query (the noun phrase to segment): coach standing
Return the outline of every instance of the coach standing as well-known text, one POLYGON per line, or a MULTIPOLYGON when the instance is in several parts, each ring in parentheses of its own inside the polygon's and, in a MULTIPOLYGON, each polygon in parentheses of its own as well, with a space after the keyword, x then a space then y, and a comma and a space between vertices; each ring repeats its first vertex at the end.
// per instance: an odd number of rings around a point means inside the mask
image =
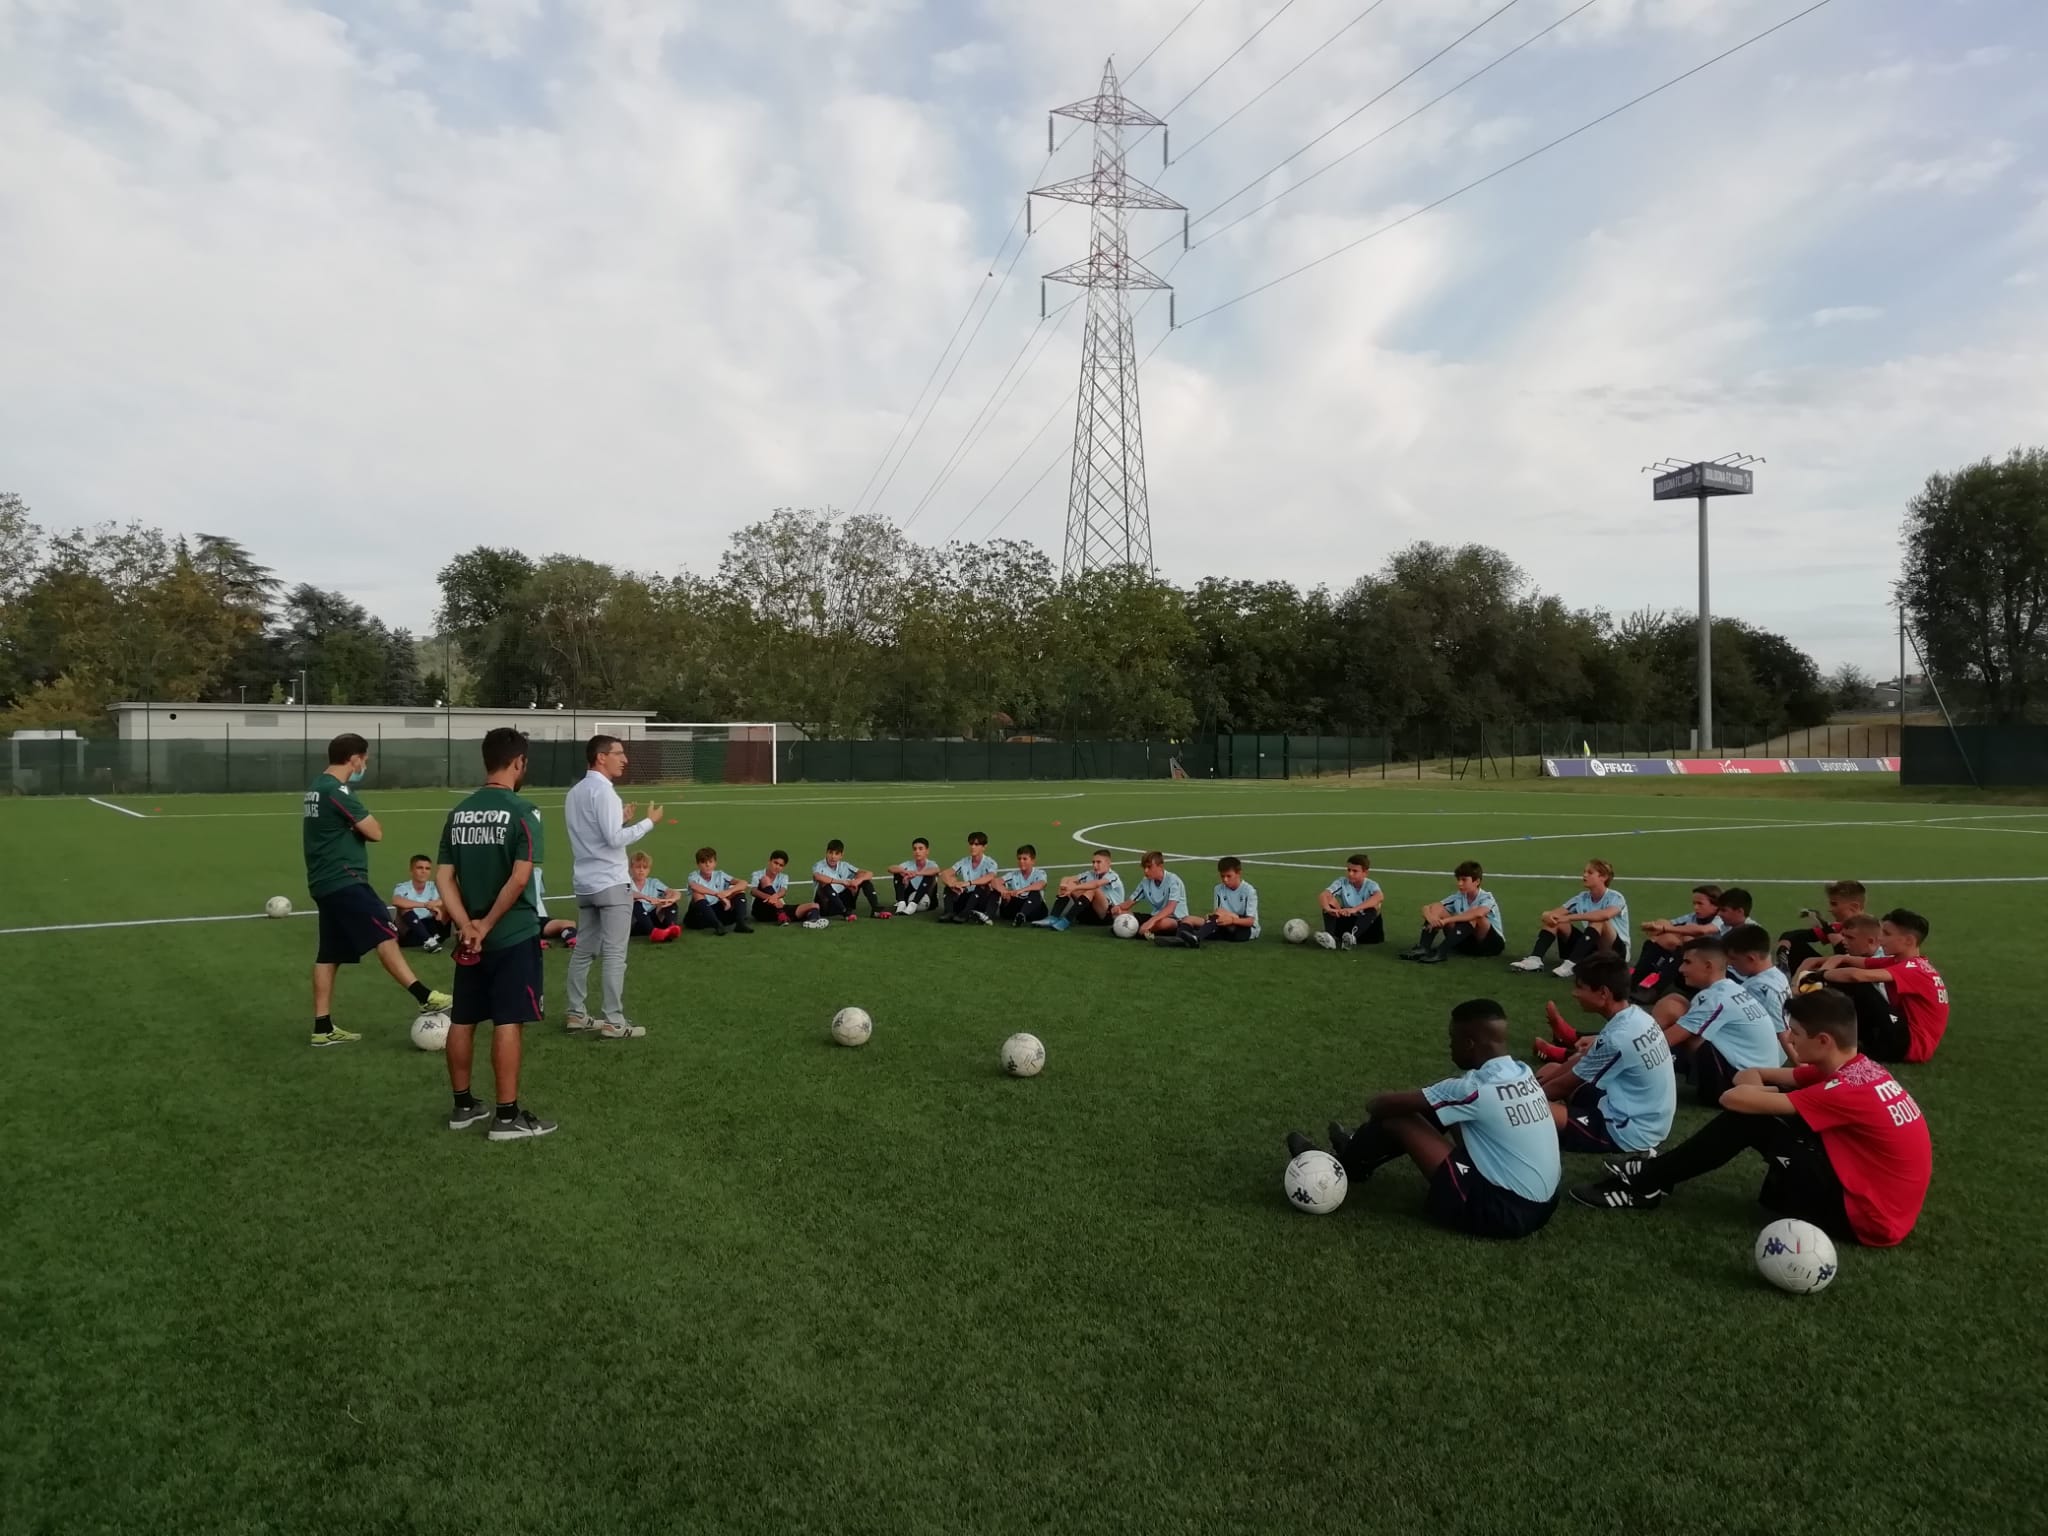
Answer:
POLYGON ((623 989, 633 904, 626 849, 646 835, 660 818, 660 806, 649 804, 647 818, 633 820, 634 807, 623 804, 613 785, 629 766, 625 745, 616 736, 596 735, 586 745, 587 776, 569 791, 565 805, 565 824, 573 859, 573 888, 578 911, 578 944, 568 967, 567 1028, 573 1032, 593 1032, 608 1040, 644 1036, 645 1028, 629 1023, 623 1010, 623 989), (594 1019, 585 1012, 590 966, 597 953, 602 952, 602 1016, 594 1019))

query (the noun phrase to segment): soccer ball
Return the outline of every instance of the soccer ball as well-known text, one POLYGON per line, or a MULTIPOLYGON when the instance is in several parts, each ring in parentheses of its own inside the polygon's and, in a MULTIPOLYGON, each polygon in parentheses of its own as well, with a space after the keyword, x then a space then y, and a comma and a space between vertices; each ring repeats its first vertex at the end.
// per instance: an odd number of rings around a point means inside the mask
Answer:
POLYGON ((1046 1053, 1042 1042, 1031 1033, 1019 1032, 1009 1037, 1002 1046, 1000 1057, 1003 1072, 1014 1077, 1034 1077, 1044 1068, 1046 1053))
POLYGON ((1291 1160, 1286 1168, 1283 1184, 1288 1200, 1298 1208, 1310 1214, 1325 1215, 1334 1212, 1343 1202, 1348 1186, 1348 1177, 1342 1164, 1331 1154, 1318 1150, 1308 1150, 1291 1160))
POLYGON ((281 895, 270 898, 265 904, 264 912, 270 919, 282 919, 292 914, 293 906, 289 898, 281 895))
POLYGON ((1138 934, 1140 925, 1139 920, 1133 913, 1122 913, 1115 917, 1112 924, 1112 931, 1115 937, 1123 939, 1134 939, 1138 934))
POLYGON ((842 1046, 855 1047, 865 1044, 872 1034, 873 1023, 869 1014, 859 1007, 847 1007, 835 1014, 831 1023, 832 1038, 842 1046))
POLYGON ((412 1023, 410 1032, 412 1043, 421 1051, 436 1052, 445 1050, 451 1022, 450 1015, 444 1011, 419 1014, 412 1023))
POLYGON ((1301 944, 1307 941, 1311 932, 1309 924, 1301 918, 1287 919, 1282 930, 1285 941, 1291 944, 1301 944))
POLYGON ((1753 1252, 1758 1271, 1775 1286, 1792 1294, 1808 1294, 1825 1289, 1837 1272, 1837 1255, 1833 1241, 1825 1232, 1810 1223, 1788 1218, 1772 1222, 1760 1232, 1753 1252))

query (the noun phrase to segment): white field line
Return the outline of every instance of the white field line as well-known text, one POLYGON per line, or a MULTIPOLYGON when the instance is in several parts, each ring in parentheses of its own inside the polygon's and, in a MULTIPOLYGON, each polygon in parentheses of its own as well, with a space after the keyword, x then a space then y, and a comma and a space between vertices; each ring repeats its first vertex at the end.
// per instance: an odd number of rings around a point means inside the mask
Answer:
POLYGON ((138 819, 150 819, 147 815, 112 803, 95 797, 87 797, 90 803, 118 813, 138 819))
MULTIPOLYGON (((1062 802, 1086 798, 1082 791, 1061 794, 1028 796, 991 795, 932 797, 866 797, 777 799, 750 806, 737 799, 712 801, 684 800, 662 802, 663 810, 736 806, 748 809, 774 809, 794 805, 919 805, 937 806, 994 801, 1013 803, 1062 802)), ((249 811, 233 812, 172 812, 149 816, 127 811, 146 820, 289 818, 300 819, 300 811, 249 811)), ((371 812, 379 818, 401 815, 447 815, 446 807, 397 806, 371 812)), ((558 809, 563 801, 553 799, 533 802, 543 809, 558 809)))

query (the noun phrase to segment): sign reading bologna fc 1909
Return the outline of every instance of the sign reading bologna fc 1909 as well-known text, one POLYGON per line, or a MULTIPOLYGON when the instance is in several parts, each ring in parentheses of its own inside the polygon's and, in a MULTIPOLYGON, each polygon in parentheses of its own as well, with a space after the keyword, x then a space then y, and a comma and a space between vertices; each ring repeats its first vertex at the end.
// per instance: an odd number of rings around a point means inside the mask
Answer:
POLYGON ((1544 774, 1556 778, 1717 775, 1844 773, 1898 773, 1901 761, 1896 757, 1874 758, 1815 758, 1657 759, 1545 758, 1544 774))

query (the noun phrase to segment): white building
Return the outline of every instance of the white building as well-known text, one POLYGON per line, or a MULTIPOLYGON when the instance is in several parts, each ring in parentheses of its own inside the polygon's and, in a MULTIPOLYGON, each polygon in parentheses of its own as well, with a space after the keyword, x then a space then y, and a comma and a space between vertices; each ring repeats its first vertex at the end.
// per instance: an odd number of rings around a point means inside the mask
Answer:
POLYGON ((354 731, 374 745, 383 740, 477 740, 494 727, 509 726, 525 731, 533 741, 581 741, 601 732, 628 740, 643 739, 654 711, 640 709, 593 711, 554 709, 402 708, 204 703, 126 702, 110 706, 121 739, 154 741, 197 740, 324 744, 337 735, 354 731))

